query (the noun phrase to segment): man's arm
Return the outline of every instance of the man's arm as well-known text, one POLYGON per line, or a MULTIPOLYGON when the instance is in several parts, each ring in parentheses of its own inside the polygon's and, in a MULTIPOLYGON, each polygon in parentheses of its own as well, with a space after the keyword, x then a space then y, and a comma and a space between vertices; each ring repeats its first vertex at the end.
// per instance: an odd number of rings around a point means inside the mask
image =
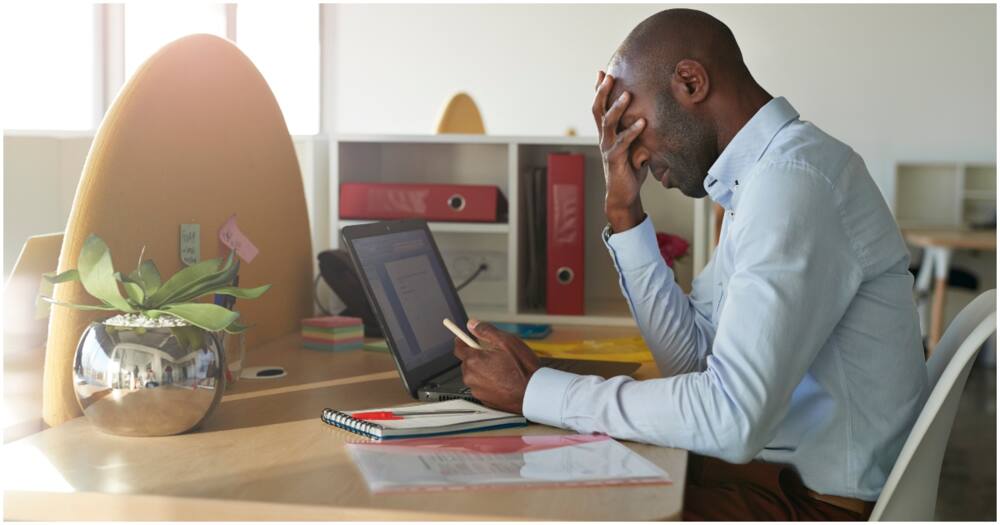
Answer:
MULTIPOLYGON (((622 128, 622 118, 631 101, 629 92, 624 91, 612 100, 611 94, 616 81, 613 77, 600 71, 592 111, 600 136, 600 145, 606 189, 604 206, 609 225, 607 245, 621 278, 620 285, 647 344, 653 352, 662 374, 669 375, 702 369, 712 336, 711 324, 703 314, 700 319, 695 309, 674 282, 672 273, 660 256, 650 219, 644 213, 640 196, 641 185, 648 172, 648 155, 632 155, 632 145, 645 129, 645 120, 639 117, 628 127, 622 128)), ((697 294, 699 286, 696 280, 693 297, 712 298, 709 294, 697 294)))
POLYGON ((772 166, 758 173, 758 180, 747 185, 734 223, 735 267, 728 286, 728 295, 719 317, 718 330, 705 371, 640 382, 624 376, 606 380, 593 376, 579 376, 540 367, 530 378, 524 397, 523 412, 530 420, 583 432, 602 432, 620 438, 686 449, 738 463, 752 459, 771 439, 787 411, 792 394, 846 310, 861 281, 861 267, 843 230, 836 202, 840 197, 820 174, 797 165, 772 166), (768 178, 767 184, 753 184, 763 177, 768 178))
POLYGON ((652 223, 648 217, 636 227, 607 237, 606 243, 620 277, 619 284, 646 344, 650 348, 663 377, 704 370, 714 335, 714 327, 711 322, 711 297, 713 269, 711 263, 694 282, 690 298, 686 296, 675 281, 673 272, 666 264, 659 252, 652 223))

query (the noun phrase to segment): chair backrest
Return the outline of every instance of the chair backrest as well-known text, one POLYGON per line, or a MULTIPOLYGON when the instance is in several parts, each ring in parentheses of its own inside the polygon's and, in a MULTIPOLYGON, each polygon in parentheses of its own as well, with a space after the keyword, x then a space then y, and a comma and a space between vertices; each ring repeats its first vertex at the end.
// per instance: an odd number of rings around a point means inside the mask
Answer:
POLYGON ((996 329, 996 290, 989 290, 965 307, 956 319, 948 328, 928 365, 929 382, 933 386, 929 397, 917 419, 895 463, 871 516, 871 521, 933 521, 943 457, 962 393, 976 356, 984 342, 996 329))
POLYGON ((946 332, 936 346, 927 364, 929 384, 933 388, 963 342, 990 313, 995 311, 996 295, 996 290, 990 290, 981 294, 963 309, 960 313, 949 325, 946 332))
POLYGON ((36 347, 42 356, 41 348, 46 336, 48 321, 48 304, 42 303, 45 312, 39 312, 37 297, 41 291, 43 273, 55 272, 63 239, 62 232, 42 235, 32 236, 27 239, 4 286, 3 293, 4 311, 3 322, 5 343, 4 347, 5 355, 13 348, 36 347))
MULTIPOLYGON (((240 286, 253 287, 268 283, 273 286, 261 299, 236 302, 243 323, 252 326, 246 337, 249 348, 298 330, 300 320, 312 314, 311 286, 314 267, 305 193, 294 145, 275 97, 255 65, 230 41, 211 35, 191 35, 167 44, 144 62, 124 85, 100 125, 88 154, 74 199, 59 260, 59 271, 75 268, 82 243, 92 232, 104 238, 111 250, 115 269, 126 273, 135 269, 141 249, 145 246, 145 258, 154 260, 165 278, 180 270, 180 224, 200 224, 200 258, 204 260, 225 254, 219 243, 219 230, 234 213, 240 228, 260 251, 251 263, 241 263, 240 286)), ((72 358, 84 327, 103 315, 57 307, 52 309, 45 366, 44 414, 46 422, 53 426, 80 414, 72 387, 72 358)), ((55 298, 62 302, 95 304, 78 282, 56 285, 55 298)))
POLYGON ((63 233, 54 233, 29 237, 25 243, 3 289, 3 368, 4 372, 3 395, 5 414, 3 424, 3 439, 6 443, 42 430, 42 376, 49 311, 49 304, 37 300, 40 293, 50 294, 42 280, 42 274, 56 271, 63 233))

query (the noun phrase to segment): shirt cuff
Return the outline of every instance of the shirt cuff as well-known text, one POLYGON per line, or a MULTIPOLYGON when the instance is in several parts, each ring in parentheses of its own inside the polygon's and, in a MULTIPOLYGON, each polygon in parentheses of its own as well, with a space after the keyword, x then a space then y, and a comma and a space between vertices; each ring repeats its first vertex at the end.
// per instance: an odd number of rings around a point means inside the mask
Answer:
POLYGON ((563 427, 562 417, 565 395, 571 383, 580 376, 574 374, 544 367, 537 369, 530 379, 525 392, 522 408, 523 415, 530 421, 556 427, 563 427))
POLYGON ((610 235, 605 235, 605 243, 616 265, 620 271, 634 270, 662 260, 653 225, 648 215, 639 225, 628 230, 610 235))

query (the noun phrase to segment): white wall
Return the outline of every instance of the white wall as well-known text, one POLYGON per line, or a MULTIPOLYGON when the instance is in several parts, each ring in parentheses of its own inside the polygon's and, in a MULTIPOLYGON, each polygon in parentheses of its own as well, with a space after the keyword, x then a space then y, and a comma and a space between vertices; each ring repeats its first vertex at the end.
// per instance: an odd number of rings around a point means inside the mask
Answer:
MULTIPOLYGON (((5 282, 28 236, 64 231, 83 166, 93 138, 92 134, 85 132, 76 133, 10 132, 4 134, 3 193, 3 273, 5 282)), ((302 174, 311 227, 314 256, 327 245, 328 231, 327 147, 325 137, 295 136, 293 141, 302 174)))
MULTIPOLYGON (((871 5, 710 5, 699 7, 723 19, 733 30, 756 77, 772 94, 786 96, 804 116, 860 151, 891 203, 892 167, 894 160, 942 160, 996 162, 996 6, 871 5)), ((325 6, 325 44, 335 52, 324 55, 325 99, 336 103, 323 109, 340 133, 430 133, 434 128, 440 108, 452 93, 466 89, 477 99, 490 134, 559 135, 572 126, 582 135, 594 134, 589 110, 596 74, 631 27, 662 6, 554 5, 351 5, 325 6)), ((90 141, 88 134, 62 134, 55 137, 4 133, 4 273, 8 273, 26 236, 62 230, 90 141)), ((326 212, 326 155, 322 139, 295 138, 309 199, 315 249, 326 245, 326 224, 315 224, 326 212)))
MULTIPOLYGON (((803 116, 859 151, 891 203, 893 194, 892 169, 894 160, 996 160, 996 7, 992 5, 698 5, 731 27, 757 80, 774 95, 786 96, 803 116)), ((665 5, 338 5, 327 38, 334 38, 336 51, 323 65, 336 68, 334 90, 336 131, 344 133, 432 133, 441 107, 455 91, 468 91, 479 104, 489 134, 559 135, 572 126, 581 135, 595 135, 589 109, 597 70, 603 67, 619 43, 636 24, 665 5)))
POLYGON ((4 134, 3 216, 4 226, 3 245, 4 281, 12 268, 26 239, 30 236, 64 231, 79 177, 93 137, 87 133, 63 133, 49 136, 21 134, 4 134))

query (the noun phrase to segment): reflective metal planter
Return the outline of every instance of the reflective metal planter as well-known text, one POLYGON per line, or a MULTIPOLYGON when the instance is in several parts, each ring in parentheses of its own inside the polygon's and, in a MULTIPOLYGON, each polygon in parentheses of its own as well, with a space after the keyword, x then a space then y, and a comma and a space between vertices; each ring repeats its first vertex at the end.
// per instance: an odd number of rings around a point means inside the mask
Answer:
POLYGON ((162 436, 182 433, 198 427, 219 403, 224 389, 224 354, 217 334, 192 326, 151 328, 111 326, 93 322, 84 332, 76 350, 74 362, 74 388, 79 403, 88 419, 103 432, 128 436, 162 436))

